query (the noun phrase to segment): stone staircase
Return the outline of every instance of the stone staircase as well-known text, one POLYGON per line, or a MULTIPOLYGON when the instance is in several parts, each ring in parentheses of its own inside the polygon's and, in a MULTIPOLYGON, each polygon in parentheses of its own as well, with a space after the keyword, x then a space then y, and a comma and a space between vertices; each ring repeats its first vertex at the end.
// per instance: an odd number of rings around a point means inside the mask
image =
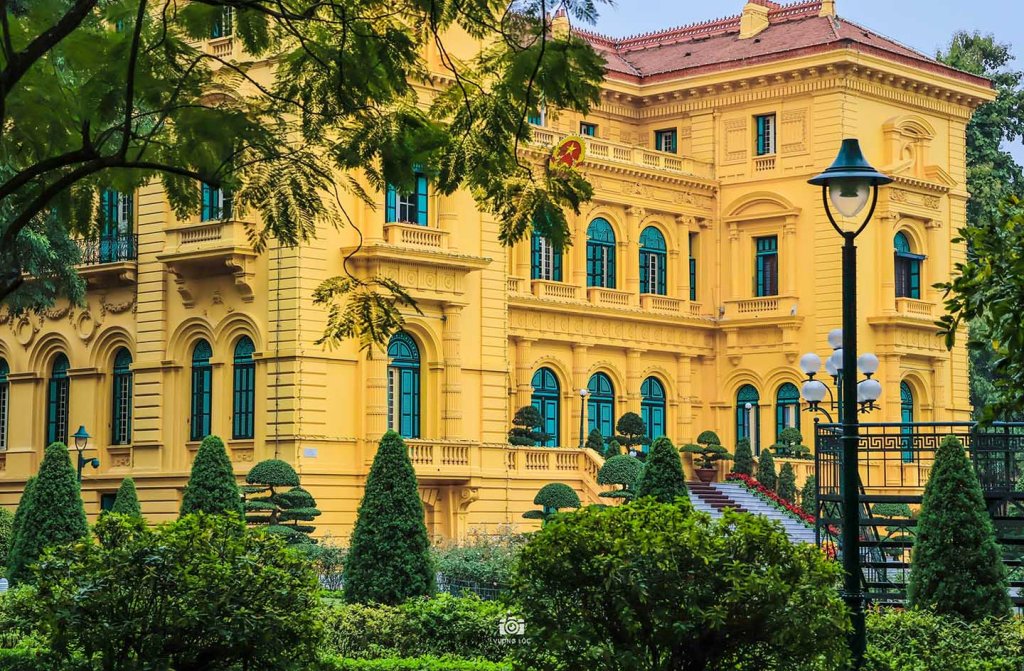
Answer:
POLYGON ((714 519, 720 518, 723 509, 730 508, 739 512, 745 512, 762 515, 781 524, 786 534, 793 543, 815 543, 814 529, 776 508, 748 490, 740 484, 730 482, 706 484, 691 481, 687 486, 689 490, 691 502, 696 510, 709 514, 714 519))

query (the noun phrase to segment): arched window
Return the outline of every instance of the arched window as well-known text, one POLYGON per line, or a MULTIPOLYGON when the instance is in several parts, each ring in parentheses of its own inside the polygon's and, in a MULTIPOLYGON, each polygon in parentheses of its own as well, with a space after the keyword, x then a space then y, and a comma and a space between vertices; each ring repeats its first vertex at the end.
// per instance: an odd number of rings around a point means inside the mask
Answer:
POLYGON ((133 376, 131 371, 132 357, 128 349, 123 347, 117 350, 114 359, 112 383, 111 445, 130 445, 132 441, 133 376))
POLYGON ((411 336, 404 332, 393 334, 388 346, 388 428, 394 430, 406 438, 420 438, 420 354, 418 346, 411 336))
POLYGON ((777 390, 776 405, 776 437, 781 436, 782 431, 787 428, 795 428, 799 430, 801 426, 800 419, 800 393, 797 387, 790 383, 785 383, 777 390))
POLYGON ((48 387, 47 404, 47 445, 58 441, 67 445, 68 431, 69 380, 68 375, 69 363, 65 354, 61 353, 55 359, 52 366, 48 387))
POLYGON ((759 394, 756 388, 750 385, 745 385, 738 390, 736 401, 736 435, 737 441, 746 437, 750 442, 755 455, 760 454, 759 404, 759 394))
POLYGON ((531 279, 562 282, 562 252, 552 246, 548 239, 534 232, 531 237, 531 279))
POLYGON ((589 225, 587 233, 587 287, 600 287, 614 289, 616 285, 616 239, 614 231, 608 221, 602 218, 597 218, 589 225))
POLYGON ((614 387, 609 377, 603 373, 595 373, 590 379, 588 385, 589 394, 588 399, 588 424, 589 430, 598 429, 604 437, 610 437, 614 435, 614 387))
POLYGON ((8 441, 7 436, 8 432, 9 404, 9 383, 8 379, 9 367, 5 359, 0 358, 0 451, 6 451, 8 446, 8 441))
POLYGON ((640 293, 667 295, 667 246, 663 234, 654 226, 645 228, 640 237, 640 293))
POLYGON ((666 396, 664 386, 656 377, 649 377, 641 384, 641 414, 646 430, 646 436, 652 440, 665 435, 666 418, 666 396))
POLYGON ((253 355, 255 348, 252 340, 247 336, 243 336, 237 342, 234 350, 233 371, 233 404, 232 439, 251 439, 254 435, 255 370, 253 355))
POLYGON ((559 383, 553 371, 548 368, 541 368, 534 373, 531 384, 533 390, 531 402, 541 415, 542 421, 538 428, 549 436, 541 445, 553 447, 559 445, 560 429, 560 414, 559 410, 560 392, 559 383))
POLYGON ((895 255, 895 274, 896 298, 904 298, 921 299, 921 264, 925 257, 921 255, 912 253, 911 246, 907 235, 901 232, 896 234, 894 239, 895 255))
POLYGON ((903 461, 908 463, 913 461, 914 456, 913 451, 913 440, 910 436, 913 431, 912 424, 915 420, 914 398, 912 389, 906 381, 900 383, 901 415, 901 433, 908 437, 902 438, 902 455, 903 461))
POLYGON ((212 405, 212 367, 210 361, 212 354, 212 348, 206 340, 198 340, 193 349, 191 375, 192 379, 190 411, 190 440, 195 441, 201 440, 211 433, 212 405))

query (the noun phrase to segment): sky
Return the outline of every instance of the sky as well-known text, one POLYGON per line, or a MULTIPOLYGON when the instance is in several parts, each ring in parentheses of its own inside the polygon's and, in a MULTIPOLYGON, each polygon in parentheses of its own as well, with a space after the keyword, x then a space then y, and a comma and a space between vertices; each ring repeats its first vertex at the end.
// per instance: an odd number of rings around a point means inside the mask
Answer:
MULTIPOLYGON (((1012 44, 1017 59, 1013 66, 1024 71, 1024 0, 837 0, 837 13, 886 36, 931 56, 946 46, 952 34, 958 30, 978 31, 994 34, 999 41, 1012 44)), ((598 33, 618 37, 683 25, 736 14, 742 10, 745 0, 618 0, 613 6, 599 5, 601 15, 595 28, 598 33)), ((1024 163, 1024 144, 1019 143, 1010 148, 1019 162, 1024 163)))

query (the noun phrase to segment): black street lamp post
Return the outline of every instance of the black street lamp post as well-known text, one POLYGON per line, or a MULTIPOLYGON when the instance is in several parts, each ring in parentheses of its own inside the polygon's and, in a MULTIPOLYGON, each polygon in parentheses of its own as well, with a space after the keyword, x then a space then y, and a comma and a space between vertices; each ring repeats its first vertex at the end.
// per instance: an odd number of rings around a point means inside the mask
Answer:
POLYGON ((77 471, 78 477, 78 482, 82 482, 84 468, 88 463, 94 468, 98 468, 100 463, 98 458, 88 458, 84 457, 83 452, 87 449, 88 441, 91 437, 87 432, 83 424, 82 424, 73 436, 75 440, 75 446, 78 453, 77 471))
POLYGON ((586 399, 589 395, 589 389, 585 388, 581 388, 578 393, 580 394, 581 403, 579 429, 579 448, 583 449, 585 445, 584 426, 584 419, 586 399))
POLYGON ((844 575, 844 598, 851 612, 853 628, 850 642, 854 669, 862 669, 866 643, 865 620, 865 601, 861 583, 859 524, 860 512, 858 448, 859 440, 858 414, 857 347, 856 237, 863 231, 871 219, 877 205, 879 187, 891 183, 892 179, 874 169, 866 160, 856 139, 844 139, 835 162, 825 172, 809 181, 811 185, 822 187, 822 199, 825 212, 831 224, 844 240, 842 255, 842 370, 847 372, 841 378, 842 438, 842 467, 840 487, 842 499, 842 548, 844 575), (829 206, 830 201, 844 219, 849 220, 858 216, 870 202, 867 215, 861 223, 846 227, 837 222, 829 206))

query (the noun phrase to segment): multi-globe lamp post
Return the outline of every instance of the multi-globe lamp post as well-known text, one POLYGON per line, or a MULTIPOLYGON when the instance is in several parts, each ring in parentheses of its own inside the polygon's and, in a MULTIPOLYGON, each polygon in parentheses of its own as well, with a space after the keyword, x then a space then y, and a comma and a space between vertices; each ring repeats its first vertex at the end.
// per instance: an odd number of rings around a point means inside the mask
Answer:
MULTIPOLYGON (((865 617, 865 599, 861 584, 859 525, 860 512, 858 448, 859 440, 858 417, 858 382, 856 374, 849 374, 857 368, 857 306, 856 239, 872 219, 878 201, 879 187, 891 183, 892 179, 874 169, 865 159, 857 139, 844 139, 837 157, 829 169, 808 181, 812 186, 821 186, 823 207, 828 220, 844 241, 842 252, 842 321, 840 365, 833 364, 837 368, 842 435, 840 490, 842 501, 842 520, 841 544, 844 575, 843 596, 851 612, 853 629, 850 642, 854 670, 862 668, 866 644, 865 617), (838 221, 829 204, 841 215, 838 221), (866 216, 858 218, 868 208, 866 216)), ((871 390, 879 392, 870 403, 874 403, 881 391, 879 384, 872 380, 871 390)), ((864 362, 877 371, 877 358, 872 357, 864 362)), ((821 391, 821 387, 812 384, 812 397, 821 391)))
MULTIPOLYGON (((831 355, 825 359, 824 366, 836 389, 835 394, 829 385, 816 377, 822 368, 822 358, 811 351, 800 358, 800 369, 808 376, 802 387, 802 396, 808 405, 808 410, 824 414, 830 423, 834 424, 835 420, 828 410, 822 407, 826 396, 830 398, 827 407, 838 411, 838 420, 841 425, 844 419, 843 399, 844 355, 842 344, 843 332, 841 328, 829 332, 828 341, 833 350, 831 355)), ((877 409, 876 401, 880 398, 882 390, 880 382, 873 378, 879 367, 879 360, 874 354, 866 353, 857 356, 857 370, 865 376, 856 386, 858 412, 863 413, 877 409)))

